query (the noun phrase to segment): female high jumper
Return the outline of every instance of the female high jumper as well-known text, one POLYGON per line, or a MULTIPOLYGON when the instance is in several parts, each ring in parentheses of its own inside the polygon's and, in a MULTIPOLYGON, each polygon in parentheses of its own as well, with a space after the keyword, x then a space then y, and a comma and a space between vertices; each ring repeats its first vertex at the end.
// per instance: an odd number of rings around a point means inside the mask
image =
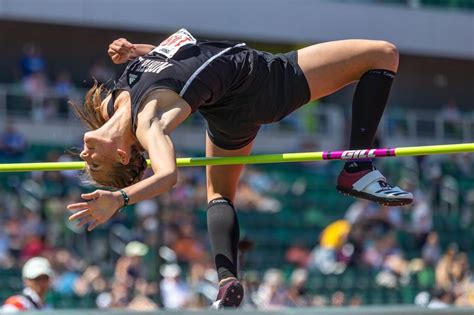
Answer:
MULTIPOLYGON (((118 39, 109 45, 108 53, 115 64, 130 62, 111 92, 96 84, 88 92, 83 106, 75 106, 78 115, 92 130, 84 133, 84 148, 79 156, 87 162, 85 170, 97 184, 120 189, 115 191, 99 190, 81 196, 85 201, 69 205, 68 209, 76 212, 69 219, 78 220, 90 230, 107 221, 123 206, 154 197, 171 189, 177 182, 177 169, 175 153, 170 134, 191 114, 198 110, 207 121, 206 157, 242 156, 250 154, 253 142, 261 125, 278 121, 308 102, 328 95, 353 82, 358 81, 352 105, 352 123, 349 149, 364 149, 371 148, 398 66, 399 55, 395 46, 387 41, 361 40, 343 40, 318 44, 284 54, 273 54, 256 50, 237 42, 197 40, 186 29, 181 29, 156 46, 144 44, 133 44, 125 39, 118 39), (142 180, 142 176, 146 167, 145 150, 149 156, 154 174, 142 180)), ((243 165, 207 166, 207 220, 212 252, 219 278, 219 291, 214 307, 219 308, 240 306, 243 296, 243 289, 238 279, 237 260, 239 225, 233 202, 243 165)), ((337 189, 343 193, 392 206, 404 205, 413 201, 413 195, 389 184, 381 173, 375 169, 370 159, 346 162, 337 180, 337 189)))

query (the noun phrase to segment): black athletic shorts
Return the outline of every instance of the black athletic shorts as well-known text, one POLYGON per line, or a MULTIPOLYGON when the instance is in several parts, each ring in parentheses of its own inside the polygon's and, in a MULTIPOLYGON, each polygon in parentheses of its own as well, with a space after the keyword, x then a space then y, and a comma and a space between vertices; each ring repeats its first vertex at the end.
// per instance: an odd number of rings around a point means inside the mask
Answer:
MULTIPOLYGON (((261 125, 275 122, 280 120, 310 100, 310 92, 307 80, 298 64, 296 51, 283 54, 272 54, 251 49, 247 49, 234 53, 230 52, 219 58, 227 58, 236 65, 234 71, 245 71, 244 79, 229 90, 223 99, 219 100, 216 104, 200 106, 198 109, 208 122, 208 134, 212 142, 220 148, 231 150, 239 149, 250 143, 256 136, 261 125)), ((211 72, 213 62, 209 66, 211 72)))

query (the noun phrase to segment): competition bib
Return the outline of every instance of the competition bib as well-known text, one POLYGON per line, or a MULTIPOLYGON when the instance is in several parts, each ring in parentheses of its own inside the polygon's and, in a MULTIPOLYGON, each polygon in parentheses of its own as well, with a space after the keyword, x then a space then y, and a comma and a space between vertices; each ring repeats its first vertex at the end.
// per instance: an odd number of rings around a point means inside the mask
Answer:
POLYGON ((191 44, 196 44, 196 39, 184 28, 179 30, 160 43, 160 45, 153 49, 151 53, 160 53, 168 58, 172 58, 180 48, 186 45, 191 44))

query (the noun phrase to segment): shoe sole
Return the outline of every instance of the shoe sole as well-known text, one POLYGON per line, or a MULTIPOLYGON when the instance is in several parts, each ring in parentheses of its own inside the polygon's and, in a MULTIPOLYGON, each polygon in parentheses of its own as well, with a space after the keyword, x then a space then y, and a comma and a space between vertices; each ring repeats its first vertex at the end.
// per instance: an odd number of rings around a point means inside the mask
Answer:
POLYGON ((348 196, 351 196, 368 200, 375 202, 381 205, 388 206, 403 206, 412 203, 413 199, 407 199, 399 198, 395 199, 391 198, 383 198, 374 196, 370 194, 358 191, 351 189, 346 189, 339 186, 335 188, 341 193, 348 196))
POLYGON ((235 308, 239 307, 243 299, 244 293, 242 285, 240 283, 236 282, 236 283, 228 287, 224 294, 224 295, 220 302, 218 306, 219 309, 226 308, 235 308))

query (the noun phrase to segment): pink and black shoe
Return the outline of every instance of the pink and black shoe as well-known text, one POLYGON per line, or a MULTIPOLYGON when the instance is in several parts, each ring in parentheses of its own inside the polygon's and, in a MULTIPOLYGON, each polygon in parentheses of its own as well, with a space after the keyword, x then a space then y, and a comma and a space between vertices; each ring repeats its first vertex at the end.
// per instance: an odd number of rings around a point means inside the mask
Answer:
POLYGON ((352 196, 373 201, 386 206, 401 206, 409 204, 413 201, 413 197, 412 193, 405 191, 398 187, 388 184, 386 179, 378 170, 374 169, 363 170, 355 173, 350 173, 345 170, 342 170, 338 178, 336 187, 341 193, 352 196))
POLYGON ((210 309, 215 309, 217 310, 227 308, 237 308, 241 303, 243 299, 244 293, 243 287, 238 280, 234 279, 236 280, 231 280, 225 283, 224 285, 220 286, 216 300, 212 305, 210 309))

